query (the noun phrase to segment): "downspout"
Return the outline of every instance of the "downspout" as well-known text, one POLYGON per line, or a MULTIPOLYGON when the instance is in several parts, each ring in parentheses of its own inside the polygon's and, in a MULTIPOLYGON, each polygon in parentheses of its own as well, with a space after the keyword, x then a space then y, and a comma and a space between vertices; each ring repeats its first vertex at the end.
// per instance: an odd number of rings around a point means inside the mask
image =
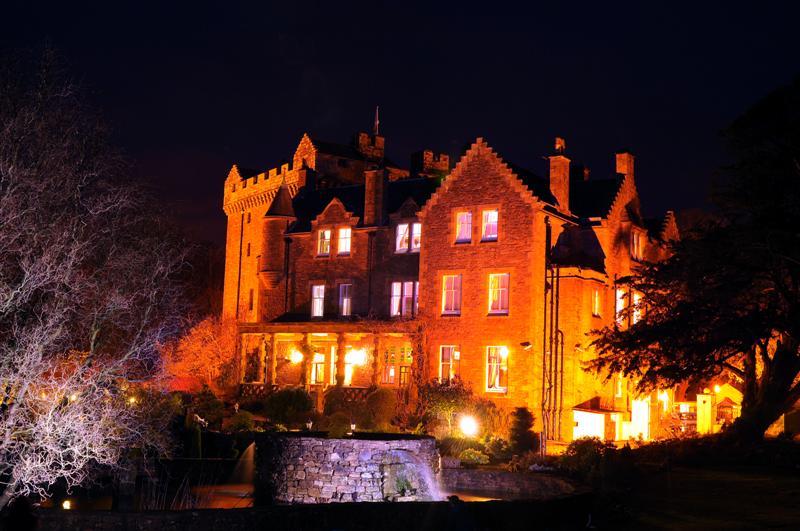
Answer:
POLYGON ((547 353, 547 308, 548 286, 548 274, 550 258, 551 230, 549 217, 545 217, 545 226, 544 275, 543 306, 542 353, 542 394, 541 401, 542 431, 543 431, 541 443, 542 454, 546 451, 547 431, 546 398, 546 387, 547 353))

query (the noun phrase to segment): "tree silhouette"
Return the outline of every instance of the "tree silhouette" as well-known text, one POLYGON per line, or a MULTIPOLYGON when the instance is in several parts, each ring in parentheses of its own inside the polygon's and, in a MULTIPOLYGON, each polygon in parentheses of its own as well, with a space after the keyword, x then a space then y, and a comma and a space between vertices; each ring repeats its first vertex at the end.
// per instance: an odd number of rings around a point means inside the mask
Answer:
POLYGON ((712 378, 724 372, 743 383, 744 391, 742 414, 727 433, 741 440, 761 439, 766 429, 800 399, 800 242, 800 79, 765 98, 733 123, 723 134, 734 162, 724 169, 712 195, 717 209, 713 216, 672 245, 672 256, 661 263, 646 264, 627 281, 642 294, 641 304, 645 318, 626 330, 611 326, 597 333, 593 342, 599 353, 591 368, 619 372, 638 378, 639 391, 677 383, 689 378, 712 378))

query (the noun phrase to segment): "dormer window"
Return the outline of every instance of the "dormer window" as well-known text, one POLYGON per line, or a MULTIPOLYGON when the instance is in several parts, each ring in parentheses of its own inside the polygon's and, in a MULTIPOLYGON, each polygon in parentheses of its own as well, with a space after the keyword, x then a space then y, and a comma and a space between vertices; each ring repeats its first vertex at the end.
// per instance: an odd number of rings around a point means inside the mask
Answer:
POLYGON ((412 224, 411 249, 412 252, 419 252, 421 247, 421 223, 417 222, 412 224))
POLYGON ((329 229, 318 230, 317 255, 320 256, 330 256, 331 236, 331 230, 329 229))
POLYGON ((492 209, 490 210, 483 210, 482 215, 482 234, 481 241, 496 241, 498 238, 498 209, 492 209))
POLYGON ((396 228, 395 251, 396 253, 419 252, 421 245, 421 223, 417 222, 412 223, 399 223, 396 228))
POLYGON ((338 255, 349 255, 351 250, 351 242, 352 230, 349 226, 344 228, 340 228, 338 232, 338 238, 337 251, 338 255))
POLYGON ((631 257, 636 260, 642 260, 643 256, 643 236, 641 232, 637 231, 631 231, 631 257))
POLYGON ((408 251, 409 241, 410 241, 409 234, 409 223, 401 223, 397 225, 396 232, 396 240, 395 253, 404 253, 408 251))

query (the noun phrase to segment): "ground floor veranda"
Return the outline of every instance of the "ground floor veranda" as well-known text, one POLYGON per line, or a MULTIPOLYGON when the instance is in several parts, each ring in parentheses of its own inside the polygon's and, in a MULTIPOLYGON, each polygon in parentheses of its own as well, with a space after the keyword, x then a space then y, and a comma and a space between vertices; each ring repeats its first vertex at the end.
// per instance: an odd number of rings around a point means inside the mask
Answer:
MULTIPOLYGON (((363 400, 370 388, 383 387, 396 389, 401 400, 407 402, 414 372, 417 368, 415 358, 420 342, 412 323, 397 322, 366 325, 362 322, 312 322, 291 323, 261 323, 240 326, 240 390, 243 398, 263 397, 279 388, 303 386, 316 396, 317 408, 322 409, 325 391, 335 386, 343 387, 351 400, 363 400)), ((672 388, 637 397, 628 396, 623 400, 594 400, 575 405, 563 411, 562 436, 552 448, 580 437, 597 437, 606 441, 652 440, 689 433, 713 433, 732 421, 740 412, 741 394, 726 383, 721 390, 718 385, 690 397, 672 388)), ((539 408, 533 404, 508 404, 512 407, 525 406, 537 414, 539 408)), ((438 367, 431 370, 438 375, 438 367)))

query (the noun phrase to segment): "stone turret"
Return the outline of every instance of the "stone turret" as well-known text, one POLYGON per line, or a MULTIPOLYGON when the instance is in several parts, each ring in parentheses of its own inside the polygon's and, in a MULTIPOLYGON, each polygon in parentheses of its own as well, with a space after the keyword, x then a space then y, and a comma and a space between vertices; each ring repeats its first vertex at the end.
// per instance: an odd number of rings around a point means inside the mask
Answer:
POLYGON ((263 219, 263 235, 262 254, 259 260, 259 275, 268 289, 275 289, 282 279, 284 269, 285 251, 284 234, 291 223, 296 219, 292 203, 292 197, 288 186, 284 183, 278 189, 263 219))

